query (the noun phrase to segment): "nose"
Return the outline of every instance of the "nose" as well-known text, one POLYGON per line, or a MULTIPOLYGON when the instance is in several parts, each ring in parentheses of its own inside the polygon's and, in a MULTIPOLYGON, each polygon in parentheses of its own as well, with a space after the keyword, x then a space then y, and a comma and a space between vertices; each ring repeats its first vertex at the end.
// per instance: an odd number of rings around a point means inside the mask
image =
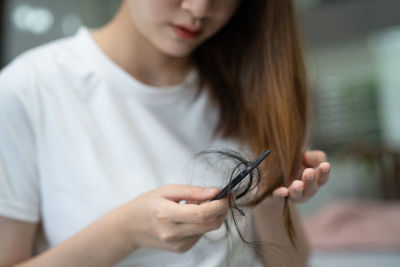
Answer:
MULTIPOLYGON (((211 1, 215 1, 215 0, 182 0, 181 4, 181 8, 186 11, 190 13, 194 18, 198 19, 202 19, 211 16, 211 1)), ((216 1, 220 1, 221 0, 217 0, 216 1)))

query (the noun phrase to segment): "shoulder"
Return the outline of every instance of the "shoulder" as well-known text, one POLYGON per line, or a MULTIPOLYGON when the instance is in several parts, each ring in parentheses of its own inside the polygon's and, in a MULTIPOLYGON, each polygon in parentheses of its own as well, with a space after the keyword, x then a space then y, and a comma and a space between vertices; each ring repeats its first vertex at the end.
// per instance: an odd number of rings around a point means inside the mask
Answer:
POLYGON ((7 94, 9 96, 12 94, 21 98, 30 99, 37 98, 46 91, 51 90, 57 90, 62 87, 60 85, 84 79, 91 70, 86 51, 90 48, 89 32, 85 29, 81 29, 77 34, 71 37, 59 39, 29 50, 18 56, 14 60, 1 70, 0 75, 0 98, 4 98, 7 94))
MULTIPOLYGON (((51 42, 29 50, 19 56, 0 71, 0 111, 9 113, 18 111, 28 114, 33 119, 39 114, 38 110, 50 96, 56 92, 65 91, 70 88, 67 84, 75 82, 77 80, 83 80, 87 75, 88 70, 90 69, 87 65, 88 60, 85 57, 85 48, 87 51, 88 41, 88 32, 81 31, 72 37, 64 38, 51 42)), ((65 94, 60 94, 57 96, 62 98, 65 94)))
POLYGON ((84 55, 88 45, 87 35, 88 33, 82 30, 74 36, 57 40, 51 42, 29 50, 17 57, 0 72, 0 84, 2 88, 7 87, 18 87, 22 85, 25 88, 31 87, 41 82, 45 82, 68 73, 79 73, 88 69, 84 55))

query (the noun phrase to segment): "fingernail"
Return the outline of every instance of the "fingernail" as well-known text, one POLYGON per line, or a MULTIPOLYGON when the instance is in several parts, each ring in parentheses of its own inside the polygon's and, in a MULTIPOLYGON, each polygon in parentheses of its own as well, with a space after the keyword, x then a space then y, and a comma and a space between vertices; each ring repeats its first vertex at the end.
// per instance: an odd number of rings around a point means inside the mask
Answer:
POLYGON ((307 177, 306 176, 306 180, 310 182, 314 180, 315 176, 316 175, 312 175, 307 177))
POLYGON ((331 169, 330 166, 329 164, 329 166, 322 169, 322 172, 325 174, 327 174, 330 170, 331 169))

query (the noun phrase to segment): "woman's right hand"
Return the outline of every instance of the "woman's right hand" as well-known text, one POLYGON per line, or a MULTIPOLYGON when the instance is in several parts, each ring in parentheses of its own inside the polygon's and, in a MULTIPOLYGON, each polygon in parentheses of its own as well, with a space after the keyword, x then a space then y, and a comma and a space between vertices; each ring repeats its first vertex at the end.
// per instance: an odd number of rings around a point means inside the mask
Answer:
POLYGON ((131 201, 122 205, 108 215, 115 216, 116 225, 122 232, 134 249, 141 247, 149 247, 183 253, 190 249, 200 238, 205 233, 219 228, 226 217, 229 207, 227 198, 198 204, 179 204, 178 201, 185 200, 189 203, 200 203, 210 199, 218 193, 218 189, 214 188, 206 189, 198 186, 176 185, 166 185, 149 192, 143 194, 131 201))

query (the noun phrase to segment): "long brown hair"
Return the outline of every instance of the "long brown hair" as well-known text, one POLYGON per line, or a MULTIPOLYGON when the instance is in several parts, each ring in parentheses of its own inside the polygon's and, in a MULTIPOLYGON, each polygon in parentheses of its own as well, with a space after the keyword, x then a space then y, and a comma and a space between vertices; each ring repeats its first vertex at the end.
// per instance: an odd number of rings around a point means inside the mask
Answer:
MULTIPOLYGON (((216 131, 226 137, 236 137, 240 142, 250 146, 254 154, 258 154, 268 148, 272 150, 264 176, 259 187, 261 193, 249 205, 253 207, 272 194, 273 190, 280 186, 289 186, 301 164, 303 151, 307 141, 308 131, 308 92, 306 84, 305 71, 295 19, 293 4, 291 0, 243 0, 236 13, 227 25, 218 33, 196 50, 193 57, 200 75, 200 84, 208 89, 220 108, 220 117, 218 127, 216 131)), ((292 244, 294 244, 295 234, 290 215, 289 207, 286 198, 284 211, 285 227, 292 244)))

